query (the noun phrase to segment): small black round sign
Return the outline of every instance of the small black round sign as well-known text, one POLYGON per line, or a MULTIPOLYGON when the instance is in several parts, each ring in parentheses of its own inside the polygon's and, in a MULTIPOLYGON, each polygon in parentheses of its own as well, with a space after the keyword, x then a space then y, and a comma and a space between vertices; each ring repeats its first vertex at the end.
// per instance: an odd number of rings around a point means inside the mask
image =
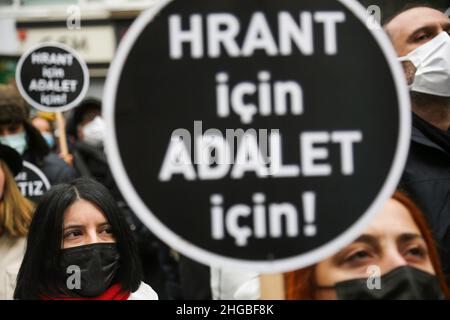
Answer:
POLYGON ((401 69, 388 39, 380 28, 367 29, 364 9, 354 0, 209 0, 177 0, 162 2, 153 9, 142 14, 128 31, 118 50, 106 83, 104 116, 109 127, 106 143, 110 165, 124 195, 146 225, 171 246, 182 253, 209 265, 225 265, 265 272, 281 272, 312 264, 332 254, 356 237, 393 192, 400 177, 409 145, 410 108, 407 88, 401 69))
POLYGON ((53 112, 61 112, 69 110, 79 104, 86 94, 89 86, 89 75, 87 66, 83 59, 79 56, 75 50, 65 45, 57 43, 44 43, 32 48, 27 52, 21 56, 16 69, 16 80, 19 91, 25 100, 32 106, 42 111, 53 112))
POLYGON ((23 160, 23 168, 21 172, 17 174, 15 178, 17 185, 23 196, 24 196, 36 203, 38 203, 41 198, 51 187, 49 180, 41 170, 33 164, 23 160))

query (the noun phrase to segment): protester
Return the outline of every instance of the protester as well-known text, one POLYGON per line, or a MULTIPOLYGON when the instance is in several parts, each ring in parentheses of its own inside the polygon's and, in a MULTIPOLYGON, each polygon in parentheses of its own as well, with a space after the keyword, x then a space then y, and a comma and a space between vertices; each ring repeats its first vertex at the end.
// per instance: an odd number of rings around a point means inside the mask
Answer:
POLYGON ((13 149, 4 145, 0 145, 0 300, 7 299, 12 299, 15 286, 15 281, 23 258, 25 246, 25 241, 31 221, 33 209, 33 205, 30 201, 23 197, 15 182, 14 177, 21 171, 22 165, 22 160, 19 154, 13 149))
POLYGON ((100 100, 93 98, 87 98, 78 106, 74 110, 67 126, 68 135, 72 146, 72 151, 74 158, 74 167, 80 176, 93 178, 108 188, 125 216, 132 230, 138 244, 139 252, 144 269, 144 279, 160 292, 161 297, 174 298, 178 296, 178 267, 176 262, 170 254, 170 249, 159 241, 135 215, 124 199, 116 184, 108 164, 104 148, 105 126, 104 121, 101 116, 102 106, 100 100))
POLYGON ((47 144, 52 151, 56 151, 57 143, 56 145, 56 140, 54 134, 54 129, 53 122, 49 119, 48 118, 43 116, 39 112, 34 116, 32 118, 32 125, 37 129, 38 129, 41 134, 47 143, 47 144))
POLYGON ((45 140, 40 133, 30 122, 29 116, 30 112, 29 108, 17 91, 13 86, 0 85, 0 143, 7 145, 15 149, 25 160, 34 164, 42 170, 52 184, 70 181, 75 178, 75 171, 54 153, 49 151, 50 149, 45 140))
POLYGON ((68 184, 57 185, 46 193, 37 207, 30 227, 25 255, 18 277, 16 290, 14 294, 15 299, 76 299, 107 300, 154 300, 158 297, 151 287, 141 281, 142 277, 140 262, 135 243, 124 217, 106 188, 93 180, 81 177, 68 184))
POLYGON ((450 296, 441 267, 437 251, 431 233, 421 212, 409 198, 398 191, 385 205, 382 210, 358 238, 334 255, 312 266, 286 274, 286 299, 427 299, 450 298, 450 296))
POLYGON ((101 117, 101 102, 94 98, 87 98, 80 105, 75 108, 68 122, 67 129, 72 151, 74 158, 74 168, 80 176, 93 178, 108 188, 111 192, 116 201, 124 201, 116 185, 108 164, 103 144, 105 133, 105 127, 103 119, 101 117))
POLYGON ((41 134, 46 141, 51 151, 58 154, 60 158, 64 160, 69 166, 73 166, 73 156, 69 153, 63 153, 61 146, 57 142, 57 138, 55 134, 56 131, 54 126, 54 122, 56 117, 54 113, 44 112, 36 112, 32 117, 32 125, 39 130, 41 134))
POLYGON ((74 156, 74 164, 75 168, 81 176, 91 176, 106 185, 113 184, 112 177, 108 169, 106 157, 103 151, 103 145, 105 133, 105 125, 101 115, 101 102, 94 98, 87 98, 80 105, 75 108, 68 122, 67 129, 69 138, 74 156))
POLYGON ((385 27, 404 66, 411 92, 413 123, 410 152, 402 180, 401 185, 425 213, 432 229, 439 243, 444 271, 448 278, 450 271, 450 138, 450 19, 440 11, 430 7, 416 6, 402 11, 386 22, 385 27))

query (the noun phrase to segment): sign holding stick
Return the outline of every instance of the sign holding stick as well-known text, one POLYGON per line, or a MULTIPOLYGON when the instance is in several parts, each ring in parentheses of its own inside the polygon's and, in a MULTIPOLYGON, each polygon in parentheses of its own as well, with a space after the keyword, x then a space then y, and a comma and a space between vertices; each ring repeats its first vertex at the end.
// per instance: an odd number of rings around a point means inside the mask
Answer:
POLYGON ((357 237, 394 191, 401 175, 408 151, 410 131, 410 107, 408 91, 400 65, 387 37, 380 28, 367 28, 365 10, 354 0, 209 0, 165 0, 140 16, 128 31, 112 64, 105 88, 104 115, 109 130, 106 140, 108 158, 118 185, 129 203, 145 224, 157 235, 178 251, 205 264, 269 273, 282 272, 310 265, 334 253, 357 237))
POLYGON ((56 112, 56 119, 59 136, 59 138, 58 136, 59 142, 60 152, 63 157, 65 157, 69 154, 67 142, 66 133, 66 129, 65 120, 63 114, 60 112, 56 112))

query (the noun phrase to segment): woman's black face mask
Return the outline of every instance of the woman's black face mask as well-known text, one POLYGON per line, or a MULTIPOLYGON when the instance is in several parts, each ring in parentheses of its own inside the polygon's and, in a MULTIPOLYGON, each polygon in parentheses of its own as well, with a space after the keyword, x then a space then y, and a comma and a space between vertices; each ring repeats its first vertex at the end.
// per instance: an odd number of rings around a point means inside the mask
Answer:
POLYGON ((335 289, 338 300, 370 300, 374 299, 389 300, 436 300, 444 298, 438 279, 435 275, 410 266, 403 266, 392 270, 380 277, 380 287, 370 289, 368 283, 368 278, 363 278, 355 279, 339 282, 332 286, 318 286, 317 289, 335 289))
POLYGON ((71 296, 94 297, 98 296, 107 290, 111 286, 119 267, 119 254, 115 243, 96 243, 93 244, 63 249, 61 253, 60 264, 63 282, 61 284, 63 291, 71 296))

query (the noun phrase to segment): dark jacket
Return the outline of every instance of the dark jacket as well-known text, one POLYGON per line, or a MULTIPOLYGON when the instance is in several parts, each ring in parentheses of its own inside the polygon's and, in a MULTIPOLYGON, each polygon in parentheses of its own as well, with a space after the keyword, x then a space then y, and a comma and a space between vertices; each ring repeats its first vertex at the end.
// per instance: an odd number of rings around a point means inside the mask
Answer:
POLYGON ((436 239, 441 257, 444 271, 447 275, 447 279, 450 279, 450 133, 443 132, 429 124, 417 116, 413 114, 413 124, 410 150, 405 170, 401 182, 401 186, 423 211, 426 217, 436 239))
POLYGON ((23 159, 35 165, 42 170, 48 179, 51 185, 55 185, 61 183, 66 183, 71 181, 76 178, 76 174, 75 170, 71 167, 55 153, 51 152, 42 158, 35 156, 31 151, 26 151, 23 156, 23 159))
POLYGON ((115 199, 123 200, 114 180, 108 164, 107 159, 102 147, 94 147, 82 141, 77 141, 72 151, 74 158, 74 168, 80 176, 90 177, 101 183, 109 189, 115 199))
POLYGON ((55 153, 51 152, 45 140, 37 129, 32 126, 27 120, 23 123, 27 136, 28 147, 23 155, 23 159, 35 165, 42 170, 48 179, 51 185, 56 185, 56 184, 69 182, 75 178, 76 178, 76 171, 71 167, 55 153))

